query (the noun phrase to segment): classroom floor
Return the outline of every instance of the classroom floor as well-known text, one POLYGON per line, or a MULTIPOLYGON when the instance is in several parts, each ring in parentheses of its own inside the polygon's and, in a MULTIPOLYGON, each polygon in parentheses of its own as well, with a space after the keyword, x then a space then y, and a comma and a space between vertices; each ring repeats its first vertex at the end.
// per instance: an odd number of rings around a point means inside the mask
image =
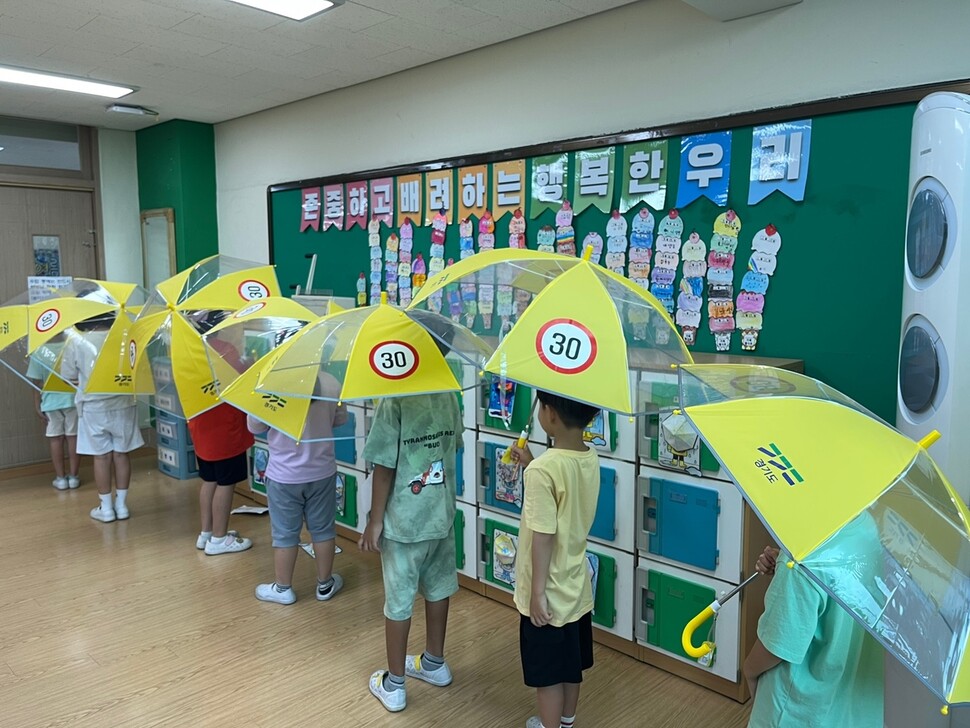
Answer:
MULTIPOLYGON (((293 606, 260 603, 252 596, 256 583, 273 578, 268 516, 234 516, 230 526, 253 539, 255 547, 243 553, 206 557, 194 544, 198 529, 197 481, 177 482, 158 473, 150 456, 135 459, 129 521, 100 524, 87 516, 98 500, 87 464, 79 491, 55 492, 46 473, 1 480, 5 534, 0 559, 0 726, 57 726, 274 728, 311 724, 326 728, 462 726, 522 726, 533 712, 534 694, 523 686, 518 664, 516 615, 508 608, 463 590, 452 601, 446 654, 456 682, 444 689, 409 680, 407 710, 392 716, 367 692, 369 673, 384 666, 382 591, 379 557, 360 553, 355 544, 340 538, 336 566, 347 582, 343 593, 325 604, 313 599, 313 571, 309 556, 300 553, 294 580, 299 599, 293 606)), ((583 686, 577 727, 606 726, 668 728, 716 724, 721 728, 745 727, 749 708, 598 645, 595 664, 583 686)), ((412 651, 423 647, 423 609, 417 608, 412 629, 412 651)))

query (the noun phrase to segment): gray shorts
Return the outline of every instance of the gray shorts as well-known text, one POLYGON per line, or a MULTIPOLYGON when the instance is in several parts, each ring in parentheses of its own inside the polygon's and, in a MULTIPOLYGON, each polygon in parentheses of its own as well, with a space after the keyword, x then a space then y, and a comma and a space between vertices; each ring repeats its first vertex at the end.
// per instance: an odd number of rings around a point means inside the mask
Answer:
POLYGON ((381 556, 385 598, 384 613, 386 618, 393 621, 404 621, 411 617, 415 598, 419 592, 427 602, 435 602, 451 597, 458 589, 455 534, 453 527, 448 536, 442 539, 407 543, 381 539, 381 556))
POLYGON ((336 474, 326 478, 308 483, 294 484, 283 484, 266 477, 266 486, 271 522, 272 546, 279 548, 295 547, 299 544, 304 521, 313 543, 328 541, 335 539, 336 474))

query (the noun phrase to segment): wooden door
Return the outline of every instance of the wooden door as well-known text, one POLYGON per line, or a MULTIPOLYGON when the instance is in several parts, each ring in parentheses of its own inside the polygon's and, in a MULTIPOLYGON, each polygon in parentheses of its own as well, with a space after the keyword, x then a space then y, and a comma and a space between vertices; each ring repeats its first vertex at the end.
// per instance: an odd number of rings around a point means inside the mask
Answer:
MULTIPOLYGON (((5 186, 0 185, 0 250, 3 254, 0 269, 0 300, 5 301, 25 291, 28 275, 35 275, 34 236, 57 237, 60 263, 60 274, 81 277, 97 277, 97 261, 93 215, 93 194, 89 191, 77 191, 5 186)), ((49 454, 43 424, 35 414, 32 389, 4 367, 0 367, 0 463, 0 468, 48 460, 49 454)))

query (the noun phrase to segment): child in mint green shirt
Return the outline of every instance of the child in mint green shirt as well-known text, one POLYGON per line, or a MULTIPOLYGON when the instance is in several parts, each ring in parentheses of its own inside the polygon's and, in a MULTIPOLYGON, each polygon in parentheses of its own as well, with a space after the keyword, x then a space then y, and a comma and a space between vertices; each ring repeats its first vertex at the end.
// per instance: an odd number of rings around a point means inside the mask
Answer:
MULTIPOLYGON (((758 639, 744 663, 744 673, 754 698, 748 728, 883 728, 883 649, 852 616, 798 566, 788 568, 789 555, 769 547, 759 561, 759 570, 771 575, 776 557, 783 565, 776 571, 765 596, 765 609, 758 623, 758 639)), ((879 544, 874 524, 864 515, 843 529, 838 538, 838 558, 827 558, 820 563, 810 563, 813 573, 823 577, 827 569, 837 570, 841 574, 853 569, 862 582, 871 582, 875 575, 857 572, 877 569, 881 558, 876 548, 879 544)))
POLYGON ((78 418, 73 392, 40 391, 44 384, 56 368, 58 358, 63 347, 63 337, 58 336, 37 350, 30 358, 26 375, 37 387, 34 392, 35 408, 38 416, 45 424, 45 433, 48 443, 55 475, 52 485, 57 490, 76 489, 80 486, 79 470, 80 458, 77 451, 78 418), (67 454, 69 471, 65 471, 65 454, 67 454))

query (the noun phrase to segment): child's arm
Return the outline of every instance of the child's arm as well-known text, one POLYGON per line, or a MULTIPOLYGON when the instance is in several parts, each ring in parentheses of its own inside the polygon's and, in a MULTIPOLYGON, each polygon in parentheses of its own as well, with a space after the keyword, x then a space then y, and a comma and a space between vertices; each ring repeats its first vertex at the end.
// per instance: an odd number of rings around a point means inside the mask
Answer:
POLYGON ((367 525, 358 543, 359 547, 362 551, 380 552, 380 537, 382 533, 385 508, 394 479, 396 470, 375 463, 372 479, 372 503, 367 525))
POLYGON ((530 619, 534 626, 541 627, 549 623, 553 616, 549 609, 546 594, 546 584, 548 580, 549 570, 555 539, 555 534, 533 532, 532 549, 532 592, 530 602, 530 619))
POLYGON ((334 410, 334 414, 332 424, 333 427, 339 427, 345 424, 348 419, 348 415, 346 405, 342 402, 337 404, 334 410))
POLYGON ((512 460, 524 468, 528 466, 533 461, 534 457, 528 447, 519 447, 516 443, 510 447, 512 460))
POLYGON ((269 430, 269 426, 251 415, 247 415, 247 428, 251 434, 260 434, 269 430))
POLYGON ((743 665, 743 671, 752 699, 755 697, 759 678, 764 673, 780 664, 782 660, 767 649, 759 638, 754 644, 743 665))
POLYGON ((39 389, 34 389, 34 399, 35 409, 38 416, 42 421, 47 421, 47 417, 41 410, 41 393, 39 389))

